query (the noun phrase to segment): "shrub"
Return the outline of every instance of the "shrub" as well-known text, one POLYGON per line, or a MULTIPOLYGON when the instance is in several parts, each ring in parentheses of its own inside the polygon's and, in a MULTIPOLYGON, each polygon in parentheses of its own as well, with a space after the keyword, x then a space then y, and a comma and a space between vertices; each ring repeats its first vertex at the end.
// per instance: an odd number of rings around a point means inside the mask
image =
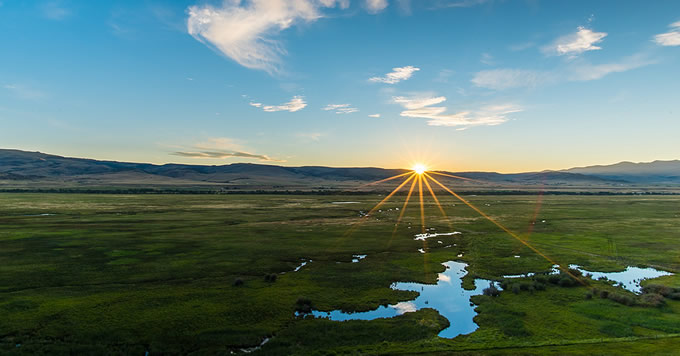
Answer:
POLYGON ((574 276, 582 276, 582 275, 581 271, 580 271, 576 269, 569 268, 568 271, 570 273, 574 276))
POLYGON ((602 290, 601 292, 600 290, 600 296, 603 300, 604 299, 608 298, 609 294, 610 293, 606 290, 602 290))
POLYGON ((576 282, 575 281, 573 278, 567 275, 565 275, 561 277, 558 283, 561 287, 569 287, 574 286, 576 282))
POLYGON ((520 289, 523 290, 529 290, 531 285, 529 282, 521 282, 520 285, 520 289))
POLYGON ((296 302, 296 306, 295 310, 300 313, 307 314, 307 313, 311 313, 312 309, 312 303, 310 299, 300 297, 296 302))
POLYGON ((589 300, 592 299, 593 295, 591 292, 587 292, 585 296, 585 299, 589 300))
POLYGON ((538 281, 535 281, 533 284, 533 288, 538 291, 541 291, 546 289, 546 285, 545 284, 538 281))
POLYGON ((674 292, 667 296, 670 299, 676 300, 680 300, 680 292, 674 292))
POLYGON ((233 285, 237 287, 240 286, 241 286, 245 283, 244 282, 241 278, 236 278, 233 284, 233 285))
POLYGON ((505 290, 509 288, 509 284, 508 280, 505 279, 500 282, 500 284, 501 288, 505 290))
POLYGON ((608 299, 609 299, 620 304, 622 304, 628 306, 635 304, 635 299, 632 297, 628 295, 617 293, 612 293, 608 295, 608 299))
POLYGON ((265 277, 264 277, 266 282, 272 282, 270 283, 276 282, 277 278, 277 275, 275 274, 267 274, 269 275, 265 275, 265 277))
POLYGON ((513 284, 511 289, 514 294, 519 294, 521 290, 521 288, 519 284, 513 284))
POLYGON ((665 302, 664 298, 661 294, 653 293, 647 293, 649 294, 644 294, 642 295, 642 299, 643 303, 649 306, 655 307, 659 307, 665 304, 665 302))
POLYGON ((548 276, 548 279, 549 283, 556 284, 558 284, 561 278, 561 276, 557 274, 552 274, 548 276))
POLYGON ((674 293, 679 291, 671 287, 662 285, 654 284, 649 284, 651 285, 644 286, 642 289, 643 293, 647 294, 650 293, 659 294, 665 297, 666 297, 674 293))
POLYGON ((534 278, 535 281, 539 283, 546 284, 548 283, 548 277, 544 275, 536 275, 534 278))
POLYGON ((499 295, 500 295, 500 290, 494 285, 496 284, 491 284, 487 289, 486 287, 483 291, 483 294, 488 296, 495 297, 499 295))

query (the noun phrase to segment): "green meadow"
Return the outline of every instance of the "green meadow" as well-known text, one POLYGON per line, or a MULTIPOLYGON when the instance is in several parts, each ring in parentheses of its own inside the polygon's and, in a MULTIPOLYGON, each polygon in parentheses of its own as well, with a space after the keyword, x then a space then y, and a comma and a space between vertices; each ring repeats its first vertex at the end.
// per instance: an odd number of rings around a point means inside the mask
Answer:
POLYGON ((281 355, 340 354, 537 354, 671 354, 680 350, 680 301, 676 296, 680 283, 680 196, 464 196, 472 203, 546 256, 542 257, 451 196, 437 195, 448 217, 443 216, 431 197, 425 197, 425 226, 437 232, 458 231, 462 233, 416 241, 413 236, 422 231, 418 197, 412 199, 399 226, 394 228, 405 197, 395 197, 366 218, 360 217, 384 197, 377 195, 192 195, 0 194, 0 354, 228 354, 259 345, 266 337, 270 340, 251 354, 281 355), (499 296, 475 295, 477 331, 448 340, 436 335, 450 323, 434 309, 423 309, 393 318, 343 322, 295 316, 302 303, 318 310, 364 311, 415 298, 416 292, 392 290, 390 284, 400 281, 435 283, 444 262, 454 260, 469 264, 463 285, 471 289, 475 278, 495 280, 504 287, 499 296), (643 282, 643 286, 656 285, 655 293, 636 295, 606 281, 578 277, 575 283, 548 281, 545 276, 507 280, 504 275, 549 271, 553 263, 577 264, 589 271, 621 271, 628 266, 651 267, 677 274, 643 282), (358 263, 351 263, 355 254, 368 255, 358 263))

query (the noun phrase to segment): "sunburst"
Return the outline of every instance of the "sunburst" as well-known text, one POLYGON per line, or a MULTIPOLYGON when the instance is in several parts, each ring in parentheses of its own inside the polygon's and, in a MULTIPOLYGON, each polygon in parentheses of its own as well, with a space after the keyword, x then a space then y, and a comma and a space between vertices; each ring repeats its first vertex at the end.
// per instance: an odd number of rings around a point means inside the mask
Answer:
MULTIPOLYGON (((465 177, 429 170, 423 163, 418 163, 413 166, 411 171, 397 175, 364 185, 364 186, 373 185, 401 178, 405 179, 400 184, 375 206, 356 224, 348 231, 349 235, 374 212, 390 199, 406 185, 411 182, 410 187, 398 216, 389 244, 393 241, 398 227, 403 218, 411 197, 417 185, 420 208, 420 216, 421 232, 426 233, 423 184, 432 197, 434 202, 451 227, 450 220, 435 193, 430 182, 435 184, 445 191, 450 194, 483 217, 495 225, 510 236, 515 239, 552 264, 558 266, 563 271, 579 282, 585 284, 583 280, 574 275, 566 268, 552 259, 515 233, 468 201, 433 177, 432 174, 461 180, 479 182, 479 181, 465 177)), ((426 249, 426 238, 423 242, 426 249)))

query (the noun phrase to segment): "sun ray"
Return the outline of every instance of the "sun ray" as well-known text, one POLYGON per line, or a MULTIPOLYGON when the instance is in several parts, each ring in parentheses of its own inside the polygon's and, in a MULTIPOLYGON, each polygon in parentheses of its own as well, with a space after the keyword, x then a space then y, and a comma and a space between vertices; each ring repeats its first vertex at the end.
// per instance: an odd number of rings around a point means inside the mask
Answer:
POLYGON ((352 234, 372 213, 378 209, 395 194, 405 185, 417 175, 413 174, 406 179, 390 193, 363 216, 361 220, 353 225, 344 236, 348 236, 352 234))
POLYGON ((452 175, 444 173, 434 171, 430 171, 426 173, 438 174, 437 175, 445 176, 458 179, 472 181, 481 183, 481 181, 474 179, 464 177, 460 176, 452 175))
POLYGON ((422 185, 423 175, 419 174, 418 178, 419 192, 420 209, 421 217, 421 233, 425 233, 426 230, 425 223, 424 202, 423 197, 423 189, 422 185))
POLYGON ((577 281, 584 285, 585 285, 585 282, 571 273, 568 269, 564 267, 547 256, 500 223, 495 220, 475 206, 450 189, 445 186, 441 183, 426 173, 424 173, 425 175, 449 193, 488 220, 517 240, 548 261, 552 264, 559 266, 560 269, 567 274, 577 281))
POLYGON ((442 215, 445 218, 450 229, 453 230, 453 228, 450 219, 449 219, 436 195, 430 185, 426 176, 423 180, 427 188, 436 204, 442 215))
MULTIPOLYGON (((391 246, 392 240, 393 240, 396 233, 396 231, 404 215, 411 196, 413 191, 416 184, 416 179, 414 179, 412 183, 401 210, 396 223, 395 224, 390 240, 387 247, 391 246)), ((416 177, 415 173, 411 178, 416 177)))
POLYGON ((389 181, 414 173, 415 172, 409 171, 404 173, 387 178, 373 182, 361 185, 353 189, 356 190, 361 189, 361 188, 386 182, 389 181))

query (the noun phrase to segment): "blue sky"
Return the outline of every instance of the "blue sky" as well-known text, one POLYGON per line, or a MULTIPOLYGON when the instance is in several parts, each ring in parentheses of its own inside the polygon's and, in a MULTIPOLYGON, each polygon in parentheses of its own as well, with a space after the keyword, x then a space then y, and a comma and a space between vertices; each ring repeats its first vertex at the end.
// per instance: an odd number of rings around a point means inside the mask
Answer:
POLYGON ((323 0, 138 1, 0 1, 0 146, 71 156, 156 163, 225 164, 237 162, 300 165, 408 167, 420 160, 437 169, 511 172, 563 168, 584 165, 680 158, 680 1, 664 1, 323 0))

